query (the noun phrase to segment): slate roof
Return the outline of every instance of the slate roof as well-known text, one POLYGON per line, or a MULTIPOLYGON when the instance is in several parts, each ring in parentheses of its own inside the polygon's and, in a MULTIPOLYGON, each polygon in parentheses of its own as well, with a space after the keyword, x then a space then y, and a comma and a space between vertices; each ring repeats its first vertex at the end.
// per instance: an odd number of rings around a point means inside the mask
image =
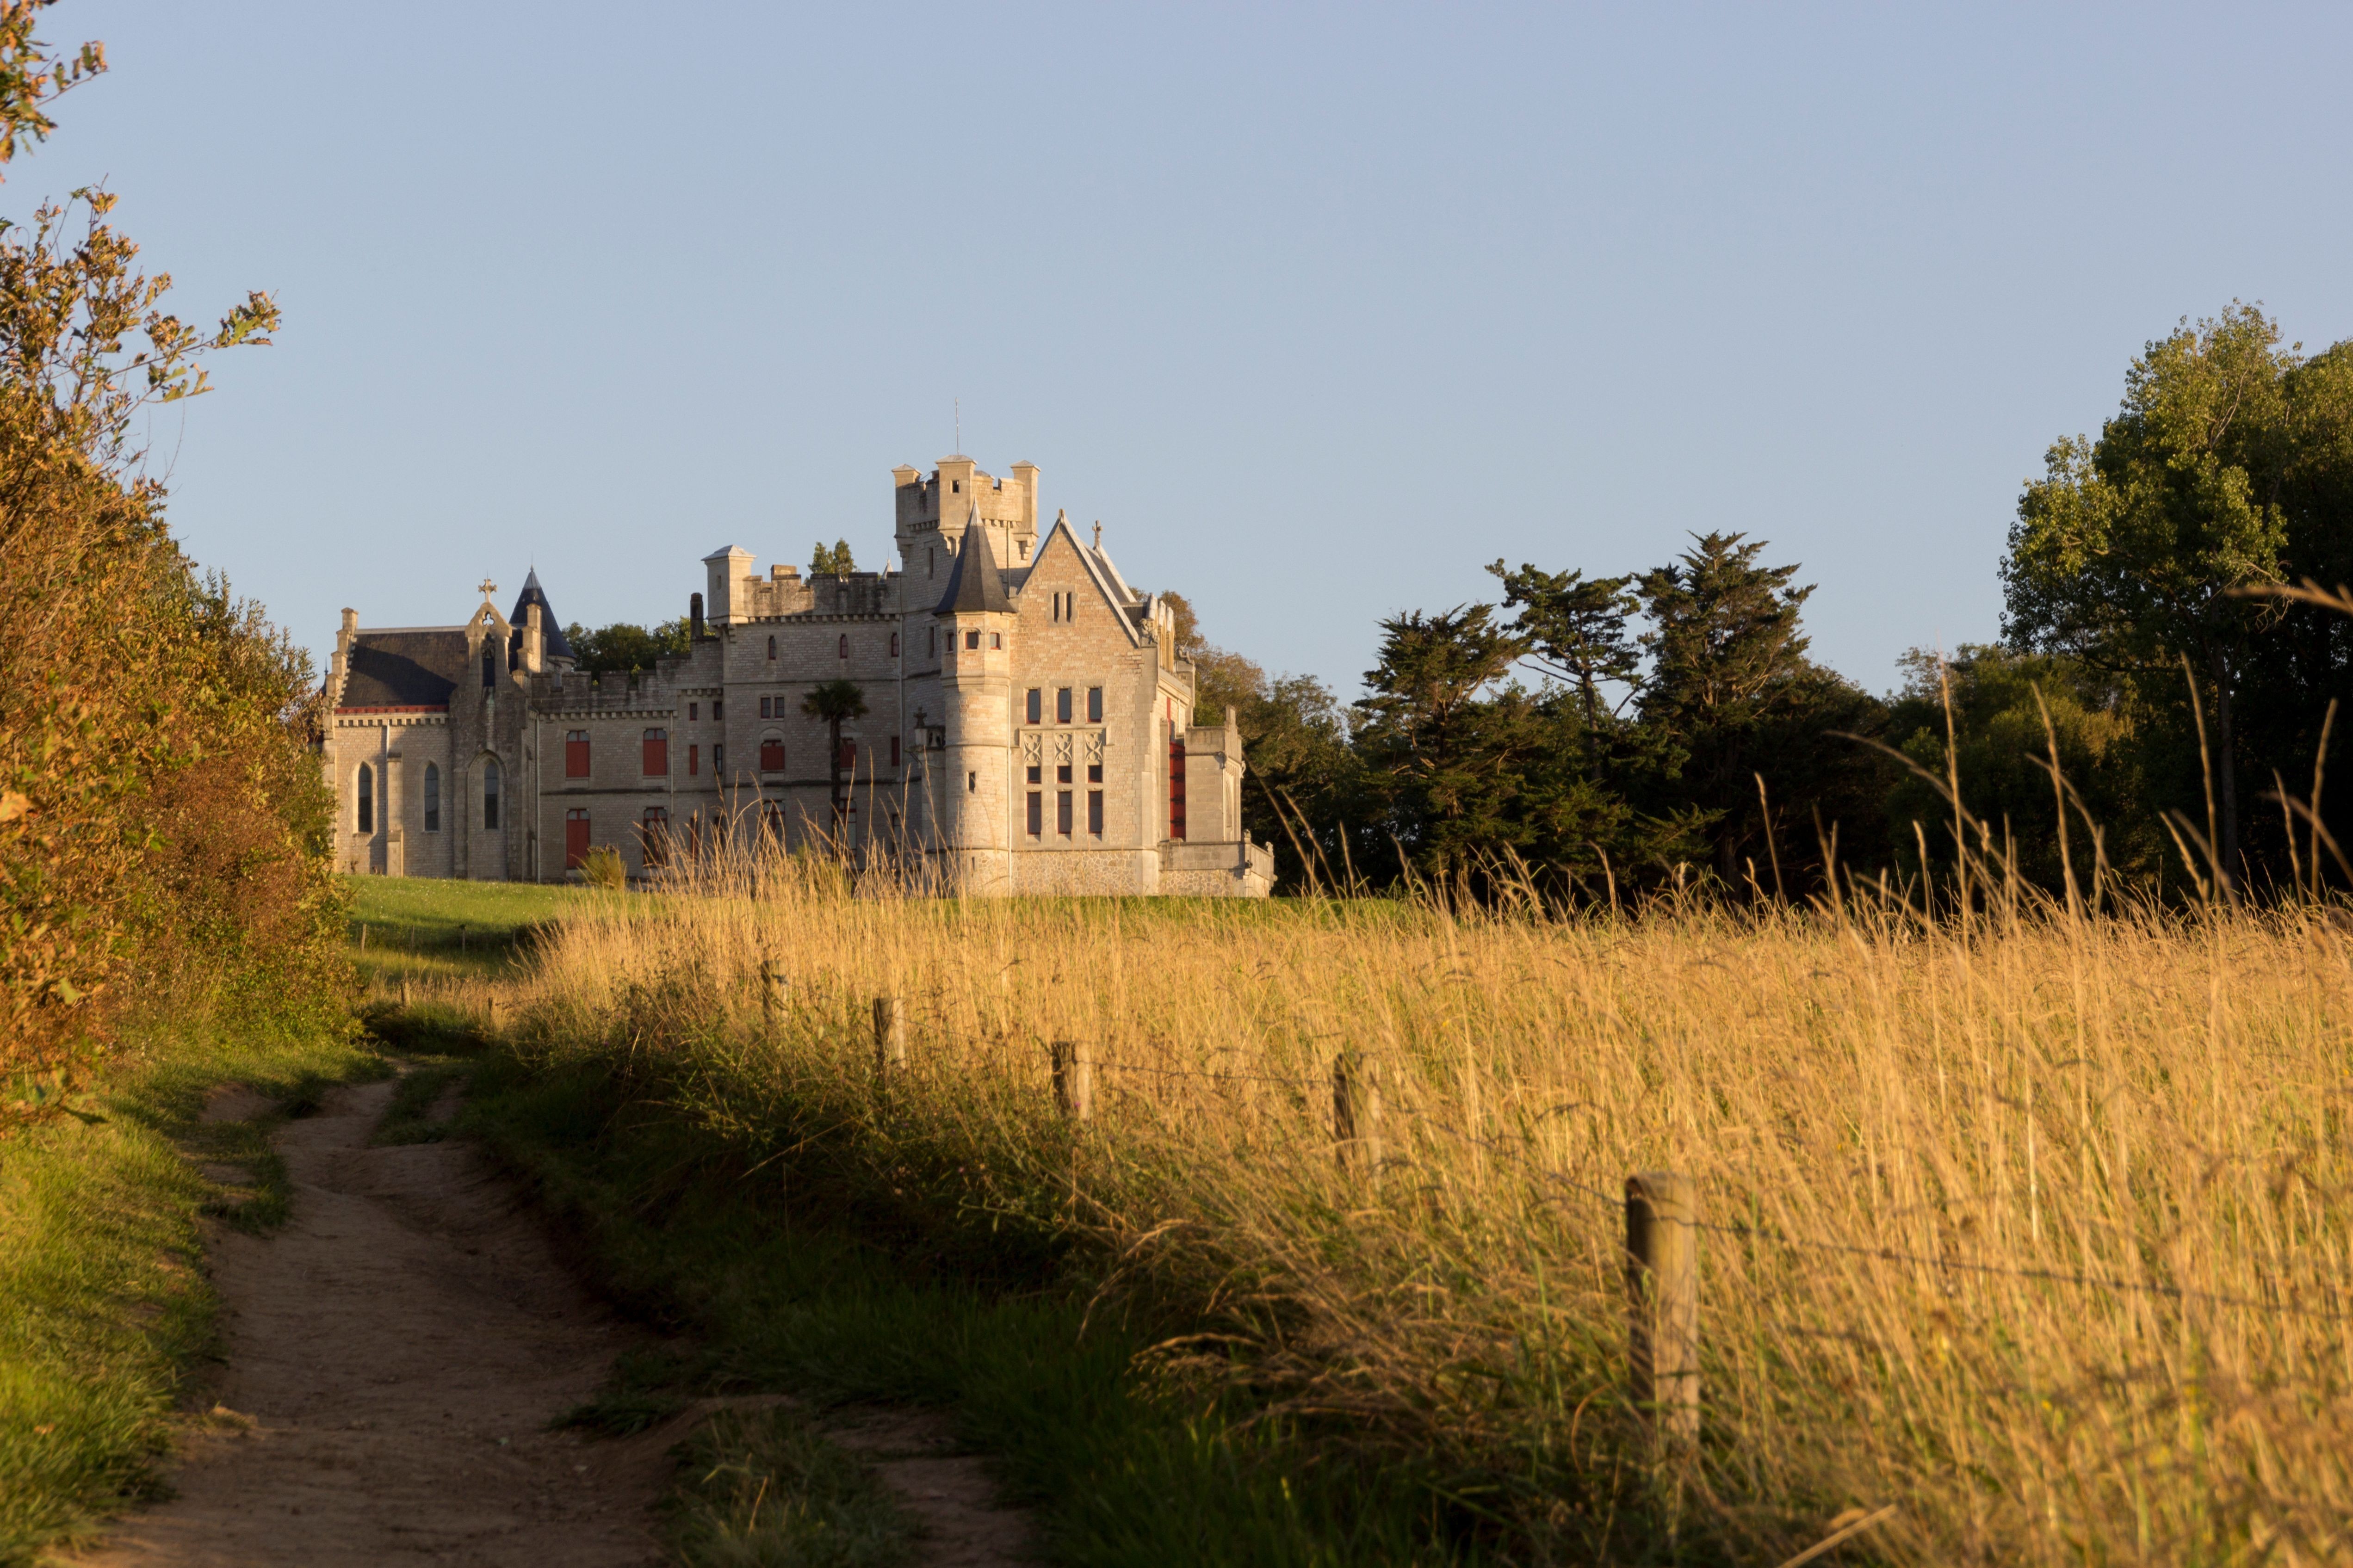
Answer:
POLYGON ((514 631, 511 638, 511 667, 519 664, 523 631, 527 622, 526 606, 535 602, 541 606, 543 629, 543 654, 547 658, 575 659, 575 656, 565 635, 562 622, 556 617, 533 567, 527 574, 526 581, 508 619, 514 631))
POLYGON ((943 616, 962 613, 1012 613, 1013 607, 994 559, 987 528, 978 523, 976 506, 956 553, 950 581, 934 614, 943 616))
POLYGON ((468 673, 467 639, 463 626, 360 632, 354 640, 339 710, 403 707, 446 708, 459 681, 468 673))

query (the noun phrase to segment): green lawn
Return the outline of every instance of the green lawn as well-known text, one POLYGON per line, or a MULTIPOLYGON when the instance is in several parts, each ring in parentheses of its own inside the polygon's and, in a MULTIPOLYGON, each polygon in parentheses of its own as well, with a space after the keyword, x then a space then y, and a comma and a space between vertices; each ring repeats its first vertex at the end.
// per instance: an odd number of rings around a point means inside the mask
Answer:
POLYGON ((551 921, 586 900, 611 895, 569 886, 360 876, 341 879, 352 900, 350 928, 353 956, 363 984, 396 985, 404 975, 423 979, 485 978, 503 972, 516 960, 521 934, 537 923, 551 921))

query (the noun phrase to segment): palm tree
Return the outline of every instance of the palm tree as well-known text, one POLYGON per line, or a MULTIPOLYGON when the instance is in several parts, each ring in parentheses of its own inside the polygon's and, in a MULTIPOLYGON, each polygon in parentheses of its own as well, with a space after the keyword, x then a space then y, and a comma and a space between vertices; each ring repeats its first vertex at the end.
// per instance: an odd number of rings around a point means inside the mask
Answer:
POLYGON ((869 710, 859 684, 846 679, 837 679, 818 684, 807 694, 801 706, 804 715, 827 722, 829 732, 829 762, 833 828, 838 834, 847 815, 848 804, 842 767, 842 724, 847 721, 863 717, 869 710))

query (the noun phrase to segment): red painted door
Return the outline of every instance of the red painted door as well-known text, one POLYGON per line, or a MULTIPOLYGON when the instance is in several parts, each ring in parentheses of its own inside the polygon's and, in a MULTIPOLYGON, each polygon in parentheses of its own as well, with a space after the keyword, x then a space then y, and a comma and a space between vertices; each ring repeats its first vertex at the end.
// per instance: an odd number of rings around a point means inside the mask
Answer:
POLYGON ((581 866, 590 847, 590 827, 586 809, 575 808, 567 812, 565 825, 565 866, 567 869, 581 866))

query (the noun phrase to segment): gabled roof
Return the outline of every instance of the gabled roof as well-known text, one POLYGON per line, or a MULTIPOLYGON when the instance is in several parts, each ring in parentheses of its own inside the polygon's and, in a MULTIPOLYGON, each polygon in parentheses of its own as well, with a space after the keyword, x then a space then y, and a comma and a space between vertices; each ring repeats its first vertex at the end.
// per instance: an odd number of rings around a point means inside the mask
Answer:
POLYGON ((457 685, 468 673, 467 635, 464 627, 359 631, 351 648, 348 672, 339 701, 339 710, 398 707, 446 708, 457 685))
POLYGON ((1059 517, 1035 555, 1041 563, 1058 535, 1067 536, 1073 550, 1090 577, 1116 613, 1115 617, 1125 629, 1133 645, 1143 642, 1137 610, 1142 599, 1124 582, 1104 551, 1081 543, 1066 517, 1059 517))
POLYGON ((978 523, 976 505, 957 549, 951 578, 934 614, 943 616, 962 613, 1012 613, 1013 607, 994 559, 987 528, 978 523))
POLYGON ((549 658, 575 659, 575 656, 565 636, 561 621, 557 619, 536 575, 535 567, 528 571, 525 584, 508 619, 514 629, 512 644, 514 649, 520 650, 522 629, 527 624, 526 606, 533 603, 539 604, 542 614, 543 656, 549 658))

